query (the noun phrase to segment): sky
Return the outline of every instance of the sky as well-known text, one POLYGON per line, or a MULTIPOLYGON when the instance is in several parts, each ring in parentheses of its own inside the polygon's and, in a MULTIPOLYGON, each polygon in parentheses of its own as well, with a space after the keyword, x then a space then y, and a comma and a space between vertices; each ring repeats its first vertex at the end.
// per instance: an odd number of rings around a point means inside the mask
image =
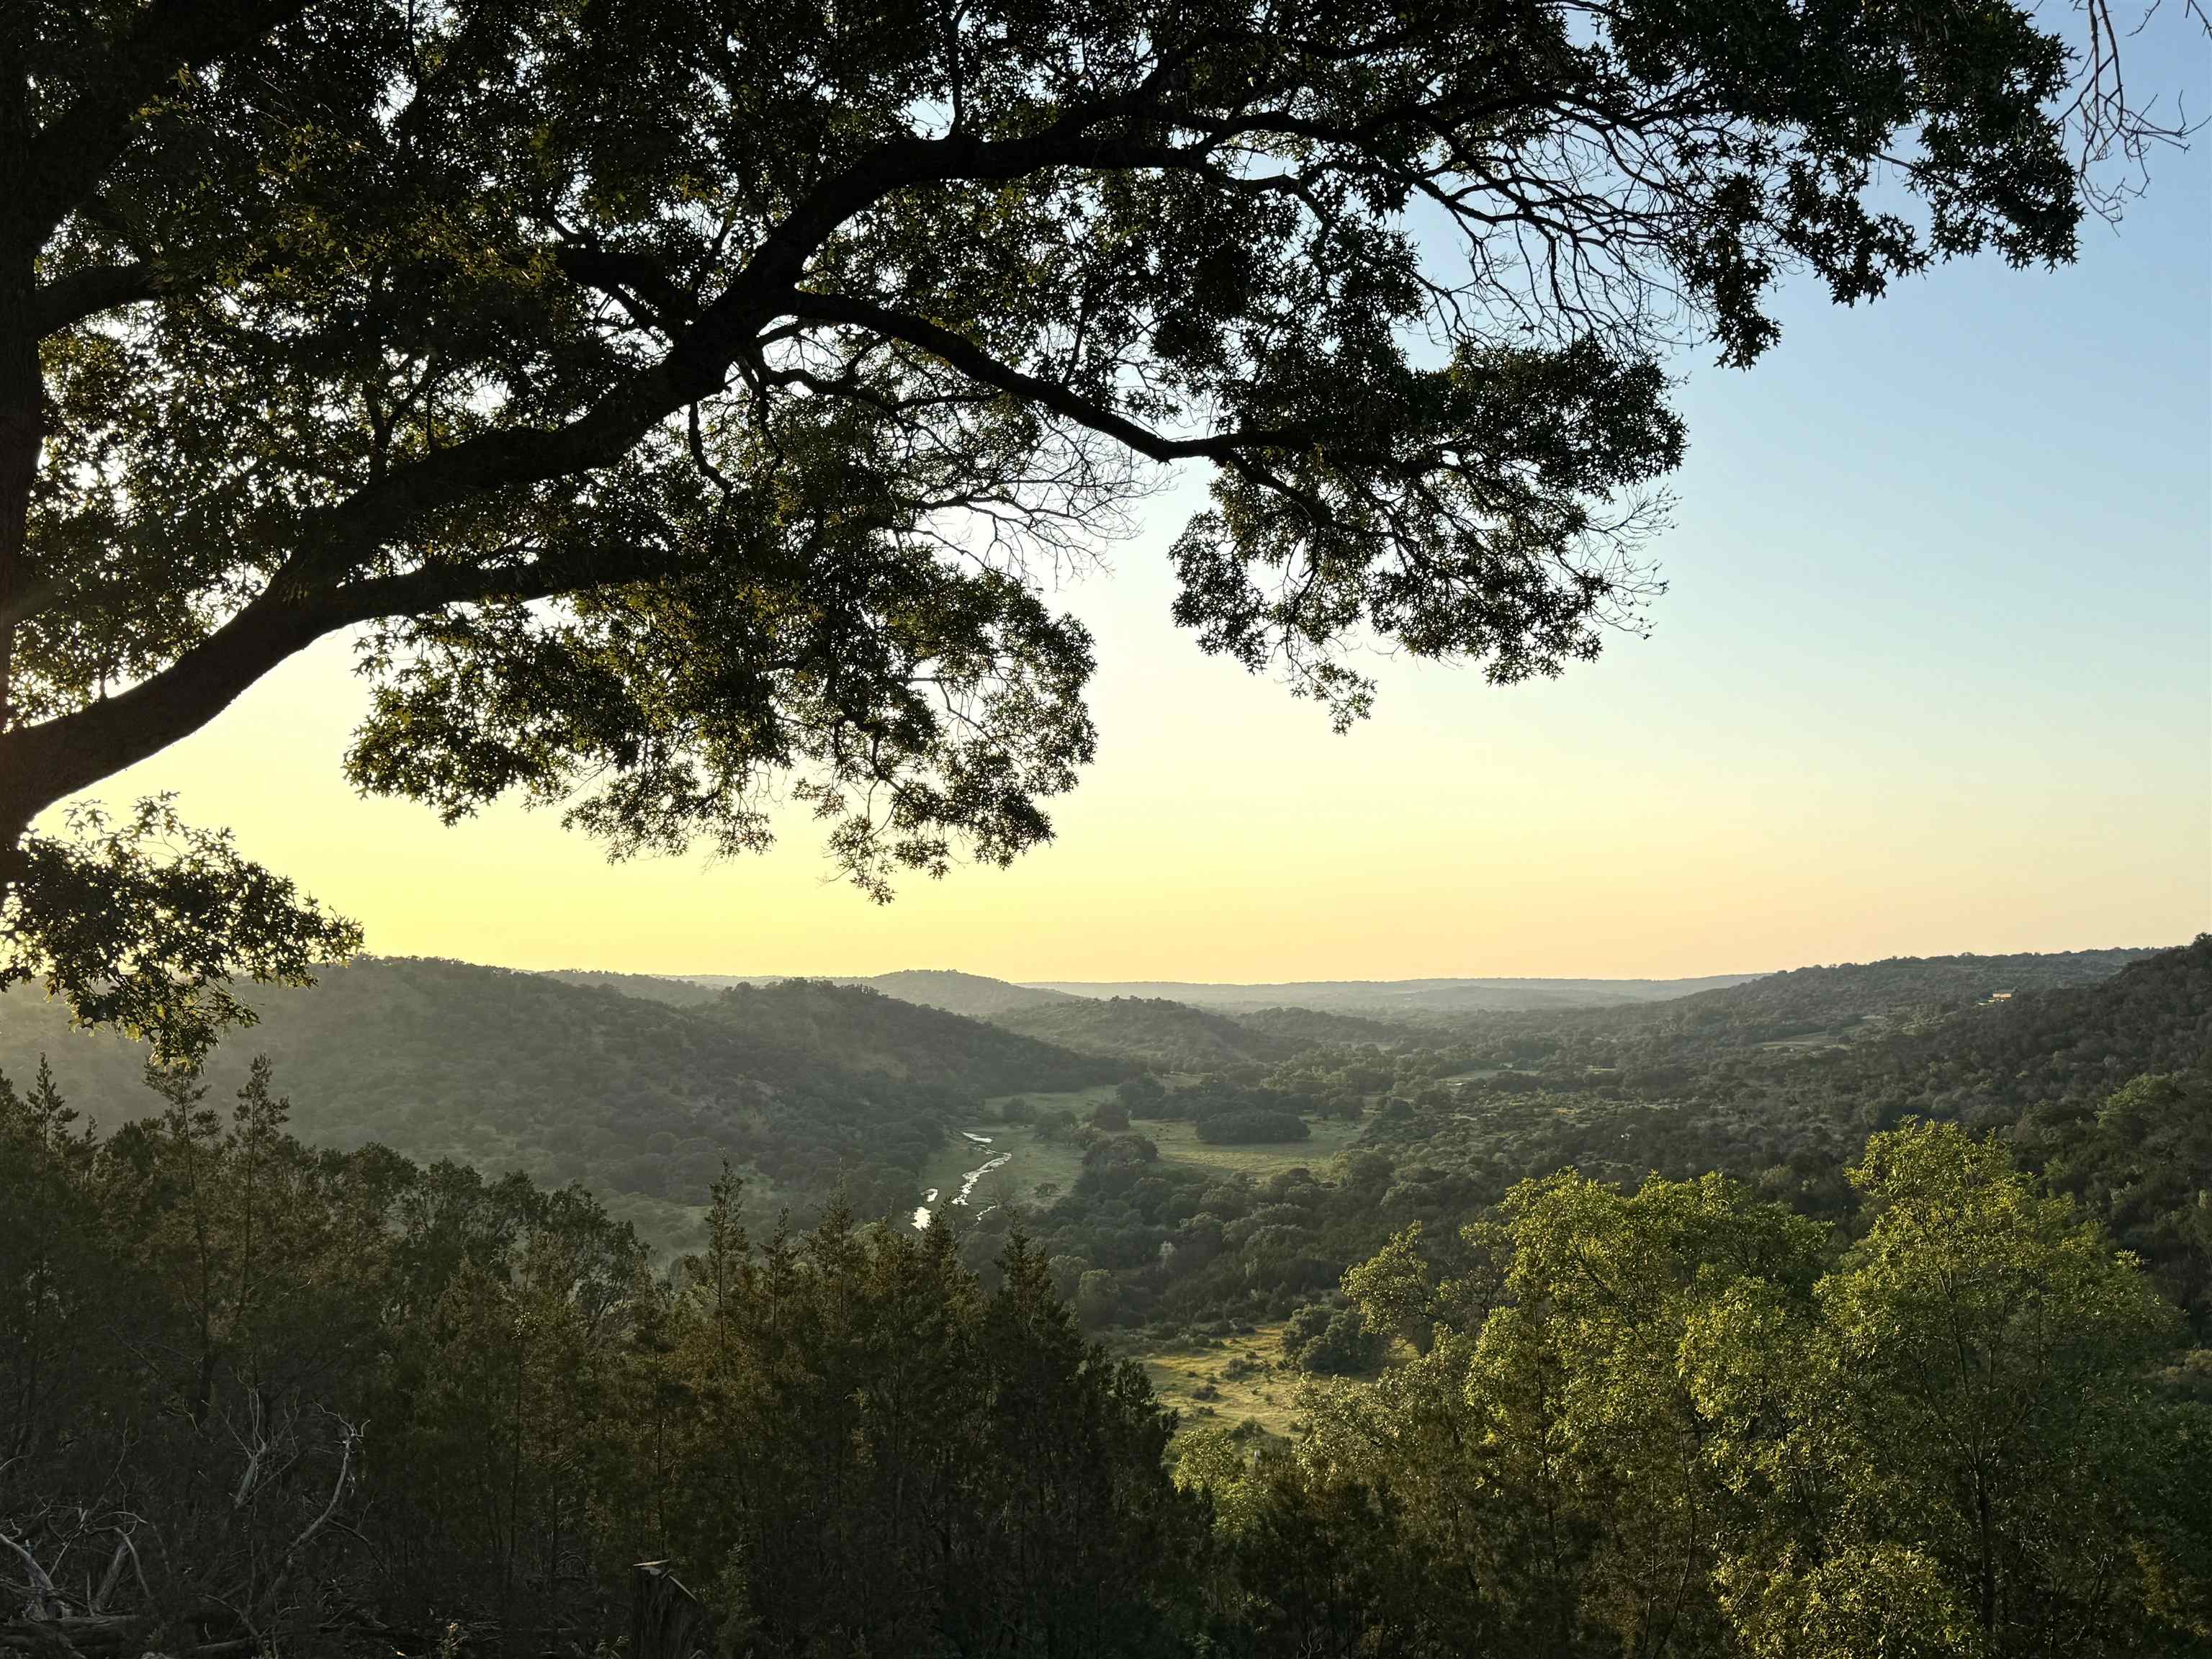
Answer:
POLYGON ((1913 955, 2177 944, 2212 926, 2212 134, 2158 161, 2149 192, 2118 228, 2087 225, 2079 264, 2057 272, 1956 264, 1853 310, 1789 289, 1780 344, 1748 373, 1686 356, 1680 398, 1692 434, 1673 526, 1653 550, 1668 584, 1649 641, 1626 637, 1559 679, 1498 690, 1471 671, 1384 659, 1375 716, 1343 737, 1279 685, 1204 655, 1170 623, 1165 547, 1205 492, 1200 473, 1182 474, 1098 573, 1055 595, 1097 635, 1099 761, 1054 811, 1057 840, 1007 870, 963 868, 879 907, 833 878, 812 825, 795 816, 769 854, 719 863, 701 854, 616 866, 549 813, 503 805, 453 830, 416 805, 356 798, 339 760, 365 697, 343 642, 326 642, 259 684, 210 728, 97 790, 110 803, 173 788, 188 818, 233 825, 245 850, 364 925, 373 953, 643 972, 851 974, 945 966, 1018 980, 1269 981, 1463 975, 1684 976, 1913 955))

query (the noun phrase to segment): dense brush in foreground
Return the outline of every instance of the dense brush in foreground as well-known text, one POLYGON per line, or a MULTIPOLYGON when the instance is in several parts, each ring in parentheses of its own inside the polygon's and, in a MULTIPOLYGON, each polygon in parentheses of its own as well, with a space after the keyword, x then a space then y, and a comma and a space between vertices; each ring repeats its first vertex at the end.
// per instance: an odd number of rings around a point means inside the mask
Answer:
POLYGON ((1409 1350, 1376 1381, 1316 1391, 1297 1444, 1260 1451, 1231 1432, 1182 1442, 1138 1370, 1086 1344, 1018 1235, 982 1275, 964 1269, 942 1224, 918 1237, 831 1217, 810 1236, 749 1243, 720 1188, 699 1252, 667 1276, 582 1193, 299 1144, 260 1065, 224 1115, 189 1077, 161 1079, 166 1110, 101 1140, 81 1130, 49 1079, 0 1095, 0 1654, 591 1653, 625 1628, 629 1564, 665 1558, 707 1604, 718 1653, 734 1655, 1715 1656, 2068 1656, 2202 1652, 2207 1638, 2208 1417, 2175 1313, 2134 1262, 1986 1144, 1951 1126, 1878 1135, 1854 1174, 1874 1221, 1855 1246, 1717 1177, 1621 1191, 1566 1174, 1517 1188, 1499 1216, 1444 1241, 1404 1234, 1345 1284, 1367 1329, 1409 1350))

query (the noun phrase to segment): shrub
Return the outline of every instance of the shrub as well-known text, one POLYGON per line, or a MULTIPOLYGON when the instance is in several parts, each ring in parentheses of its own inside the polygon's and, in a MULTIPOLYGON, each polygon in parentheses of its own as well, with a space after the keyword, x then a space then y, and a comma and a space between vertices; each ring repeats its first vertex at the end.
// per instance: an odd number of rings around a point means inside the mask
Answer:
POLYGON ((1316 1375, 1350 1376, 1374 1370, 1380 1364, 1388 1346, 1382 1335, 1369 1330, 1358 1310, 1314 1304, 1303 1308, 1292 1316, 1283 1334, 1282 1345, 1286 1359, 1299 1370, 1316 1375))

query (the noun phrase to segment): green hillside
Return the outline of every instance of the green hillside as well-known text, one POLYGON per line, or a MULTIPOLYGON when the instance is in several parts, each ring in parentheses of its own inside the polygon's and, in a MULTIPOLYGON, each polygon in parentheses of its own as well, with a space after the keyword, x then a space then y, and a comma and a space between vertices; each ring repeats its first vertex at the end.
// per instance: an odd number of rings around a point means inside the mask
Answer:
POLYGON ((1750 1174, 1799 1163, 1831 1170, 1853 1153, 1867 1133, 1913 1114, 2004 1127, 2044 1103, 2094 1098, 2142 1073, 2195 1066, 2212 1042, 2202 980, 2211 945, 2203 939, 2175 951, 2088 952, 2040 957, 1925 958, 1798 970, 1652 1009, 1501 1017, 1465 1024, 1461 1040, 1420 1060, 1403 1058, 1395 1091, 1419 1106, 1377 1131, 1399 1146, 1486 1145, 1510 1171, 1533 1174, 1566 1164, 1620 1178, 1715 1168, 1750 1174))
MULTIPOLYGON (((811 976, 816 983, 877 991, 896 1000, 981 1019, 1010 1010, 1079 1000, 1062 992, 1018 985, 1002 980, 949 969, 911 969, 870 976, 811 976)), ((594 986, 685 1007, 704 1006, 729 989, 765 988, 809 976, 649 975, 599 970, 555 970, 546 975, 569 983, 594 986)))
POLYGON ((1421 1027, 1382 1018, 1370 1018, 1297 1006, 1277 1006, 1231 1015, 1237 1024, 1270 1041, 1289 1043, 1300 1049, 1318 1046, 1370 1043, 1399 1047, 1422 1036, 1421 1027))
POLYGON ((1312 1047, 1273 1065, 1224 1064, 1159 1096, 1129 1091, 1133 1133, 1093 1142, 1080 1180, 1028 1224, 1073 1284, 1094 1273, 1090 1304, 1099 1320, 1174 1328, 1222 1318, 1278 1319, 1331 1292, 1342 1272, 1409 1224, 1422 1223, 1446 1254, 1462 1224, 1499 1204, 1517 1182, 1568 1170, 1632 1190, 1651 1175, 1686 1180, 1714 1170, 1847 1233, 1863 1223, 1845 1171, 1874 1133, 1918 1116, 2002 1135, 2143 1255, 2175 1300, 2212 1333, 2212 1238, 2199 1194, 2212 1193, 2212 938, 2186 947, 2136 958, 2115 973, 2110 954, 2004 960, 2018 990, 2009 1000, 1938 1008, 1913 999, 1948 994, 1984 970, 1972 957, 1882 963, 1785 976, 1779 994, 1752 985, 1707 994, 1724 1018, 1681 1018, 1681 1009, 1493 1016, 1397 1043, 1312 1047), (1300 1114, 1317 1133, 1356 1113, 1358 1135, 1344 1149, 1286 1146, 1243 1182, 1179 1162, 1158 1120, 1226 1111, 1300 1114), (1771 1036, 1792 1022, 1860 1034, 1808 1044, 1771 1036), (1868 1007, 1925 1010, 1895 1026, 1862 1018, 1868 1007))
POLYGON ((1130 1066, 1078 1053, 1000 1026, 895 997, 867 987, 793 978, 768 986, 732 986, 701 1011, 704 1017, 744 1034, 749 1042, 787 1056, 793 1066, 823 1066, 849 1076, 891 1079, 961 1103, 1026 1091, 1054 1091, 1079 1090, 1128 1074, 1130 1066))
POLYGON ((1869 963, 1807 967, 1698 994, 1647 1012, 1646 1017, 1662 1027, 1689 1030, 1723 1028, 1744 1041, 1774 1041, 1808 1033, 1844 1030, 1860 1021, 1923 1018, 1997 999, 2105 981, 2128 965, 2157 953, 2148 947, 2056 953, 1894 958, 1869 963))
POLYGON ((2212 935, 2203 935, 2186 947, 2141 957, 2099 983, 2021 991, 2004 1004, 1966 1009, 1937 1030, 1894 1046, 1899 1068, 1922 1101, 1954 1105, 1969 1121, 2009 1122, 2050 1106, 2100 1099, 2140 1074, 2199 1071, 2212 1064, 2212 935))
POLYGON ((1226 1014, 1212 1012, 1164 999, 1116 998, 1098 1001, 1076 1000, 1009 1011, 993 1017, 994 1024, 1079 1053, 1122 1060, 1159 1072, 1210 1070, 1231 1064, 1285 1060, 1309 1044, 1226 1014))
POLYGON ((611 990, 635 998, 684 1007, 696 1007, 713 1002, 720 994, 720 988, 692 981, 665 976, 594 970, 550 970, 543 975, 566 984, 611 990))
MULTIPOLYGON (((812 1203, 840 1185, 863 1213, 905 1206, 920 1164, 986 1096, 1082 1087, 1121 1075, 1126 1068, 867 991, 802 981, 730 991, 693 1010, 544 975, 444 961, 371 959, 329 970, 313 990, 254 989, 261 1024, 233 1036, 211 1062, 207 1079, 216 1099, 237 1088, 252 1054, 270 1054, 302 1138, 342 1149, 379 1141, 416 1158, 446 1158, 656 1202, 697 1206, 726 1158, 750 1178, 759 1206, 779 1198, 812 1203)), ((58 1007, 22 987, 0 1000, 0 1074, 27 1079, 46 1054, 72 1103, 111 1125, 154 1109, 134 1045, 69 1029, 58 1007)))
POLYGON ((1966 1009, 2027 1000, 2038 993, 2101 984, 2128 965, 2160 954, 2148 947, 2060 953, 1894 958, 1868 963, 1806 967, 1663 1002, 1632 1006, 1503 1012, 1455 1020, 1448 1028, 1510 1059, 1557 1052, 1581 1056, 1590 1063, 1699 1063, 1717 1053, 1782 1044, 1817 1047, 1881 1039, 1935 1026, 1966 1009))

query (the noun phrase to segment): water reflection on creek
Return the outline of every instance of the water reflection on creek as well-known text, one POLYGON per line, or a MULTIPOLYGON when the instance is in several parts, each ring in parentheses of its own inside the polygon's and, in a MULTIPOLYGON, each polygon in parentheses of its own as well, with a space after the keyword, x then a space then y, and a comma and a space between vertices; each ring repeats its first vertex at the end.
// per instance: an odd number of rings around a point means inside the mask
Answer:
MULTIPOLYGON (((964 1206, 968 1205, 978 1182, 986 1175, 1003 1166, 1011 1160, 1013 1152, 1008 1150, 994 1153, 975 1169, 965 1173, 958 1192, 949 1202, 952 1205, 964 1206)), ((913 1212, 912 1224, 918 1231, 925 1230, 930 1223, 933 1209, 939 1196, 939 1188, 932 1188, 926 1192, 923 1203, 913 1212)), ((964 1130, 962 1136, 977 1147, 990 1147, 993 1138, 964 1130)))

